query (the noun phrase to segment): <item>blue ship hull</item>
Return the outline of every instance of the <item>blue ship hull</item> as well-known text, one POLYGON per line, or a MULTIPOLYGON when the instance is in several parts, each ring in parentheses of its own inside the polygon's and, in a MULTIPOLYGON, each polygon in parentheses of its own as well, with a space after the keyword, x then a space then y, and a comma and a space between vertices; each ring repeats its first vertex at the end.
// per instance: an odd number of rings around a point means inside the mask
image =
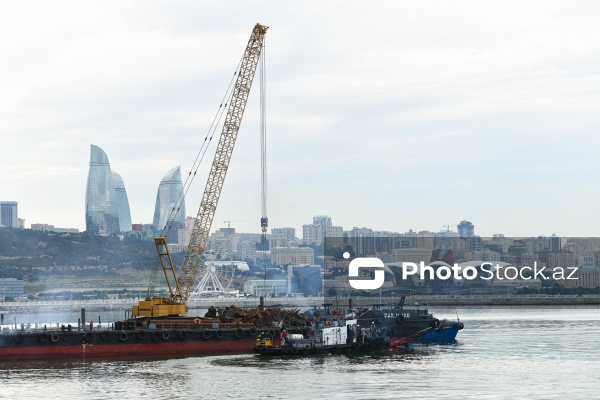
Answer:
POLYGON ((448 325, 442 326, 426 334, 415 341, 415 343, 447 343, 454 342, 459 331, 464 328, 464 324, 461 322, 452 322, 448 325))

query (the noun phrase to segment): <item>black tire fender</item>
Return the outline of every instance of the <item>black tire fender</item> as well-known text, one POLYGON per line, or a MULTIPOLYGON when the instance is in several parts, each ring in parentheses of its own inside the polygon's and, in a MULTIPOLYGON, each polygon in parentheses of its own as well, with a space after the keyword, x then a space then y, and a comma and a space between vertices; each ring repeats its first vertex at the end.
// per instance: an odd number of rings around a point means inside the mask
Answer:
POLYGON ((24 335, 22 333, 18 333, 15 337, 15 343, 19 344, 23 343, 24 339, 24 335))
POLYGON ((48 334, 44 332, 38 336, 39 341, 42 343, 47 343, 49 339, 48 334))

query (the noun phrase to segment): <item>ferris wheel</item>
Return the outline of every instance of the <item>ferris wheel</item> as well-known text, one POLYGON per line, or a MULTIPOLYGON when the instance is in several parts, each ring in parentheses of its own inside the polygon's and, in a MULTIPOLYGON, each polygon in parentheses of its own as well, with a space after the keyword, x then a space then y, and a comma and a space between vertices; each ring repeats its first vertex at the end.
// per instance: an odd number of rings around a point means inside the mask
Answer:
POLYGON ((202 268, 199 275, 198 283, 190 296, 190 299, 195 299, 220 295, 229 296, 237 294, 239 290, 231 290, 231 286, 237 267, 235 263, 231 261, 209 261, 202 268))

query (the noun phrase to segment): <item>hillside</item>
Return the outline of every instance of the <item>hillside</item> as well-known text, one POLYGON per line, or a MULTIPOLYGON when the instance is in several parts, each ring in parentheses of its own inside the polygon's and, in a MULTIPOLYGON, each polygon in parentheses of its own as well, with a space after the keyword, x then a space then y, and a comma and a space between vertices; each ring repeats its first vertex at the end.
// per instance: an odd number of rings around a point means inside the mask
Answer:
MULTIPOLYGON (((26 293, 38 293, 43 291, 63 289, 118 287, 123 288, 132 288, 136 286, 146 286, 155 260, 155 248, 153 242, 132 237, 112 237, 90 236, 85 233, 75 234, 60 234, 29 230, 2 228, 0 232, 0 278, 11 278, 24 279, 26 286, 26 293)), ((174 254, 174 262, 181 262, 182 254, 174 254)))

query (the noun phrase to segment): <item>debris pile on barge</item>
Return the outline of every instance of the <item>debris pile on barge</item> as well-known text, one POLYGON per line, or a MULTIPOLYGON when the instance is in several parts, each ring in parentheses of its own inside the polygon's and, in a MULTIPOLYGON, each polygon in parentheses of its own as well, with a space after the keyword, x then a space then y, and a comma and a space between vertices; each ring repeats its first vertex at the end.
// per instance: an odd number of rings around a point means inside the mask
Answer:
POLYGON ((213 318, 218 320, 222 323, 250 323, 259 328, 271 328, 275 325, 279 324, 283 321, 288 326, 297 328, 310 327, 312 322, 310 317, 301 313, 299 309, 268 308, 264 308, 260 306, 255 309, 242 309, 232 305, 231 307, 221 308, 210 307, 204 318, 213 318))

